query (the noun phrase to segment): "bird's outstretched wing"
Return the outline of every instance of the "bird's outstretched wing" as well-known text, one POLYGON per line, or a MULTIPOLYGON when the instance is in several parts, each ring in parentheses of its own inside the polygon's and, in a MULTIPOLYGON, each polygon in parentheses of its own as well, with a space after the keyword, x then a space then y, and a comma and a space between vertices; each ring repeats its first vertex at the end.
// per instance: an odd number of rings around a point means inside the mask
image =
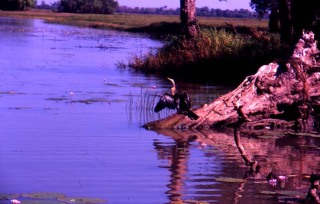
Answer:
POLYGON ((154 109, 155 112, 158 112, 164 109, 164 108, 175 109, 176 107, 176 102, 173 96, 167 93, 164 93, 161 97, 157 104, 156 105, 154 109))

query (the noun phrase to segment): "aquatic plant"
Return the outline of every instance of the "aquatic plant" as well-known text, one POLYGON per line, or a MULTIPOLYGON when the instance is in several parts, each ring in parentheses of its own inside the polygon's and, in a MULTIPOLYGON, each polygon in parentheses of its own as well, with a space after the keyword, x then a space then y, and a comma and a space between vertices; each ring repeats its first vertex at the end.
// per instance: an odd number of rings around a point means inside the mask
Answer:
POLYGON ((185 36, 174 36, 167 39, 162 48, 155 53, 150 52, 145 54, 135 55, 129 60, 128 65, 134 69, 140 71, 159 74, 165 76, 171 76, 177 78, 182 77, 194 80, 211 80, 215 81, 220 79, 222 75, 225 75, 224 79, 234 77, 236 83, 249 74, 254 72, 257 67, 271 60, 283 58, 284 48, 280 43, 279 36, 274 34, 267 34, 263 31, 252 30, 250 34, 240 34, 229 32, 224 29, 203 28, 199 36, 193 39, 186 38, 185 36), (207 73, 217 72, 220 74, 211 75, 207 73), (229 73, 233 73, 232 77, 229 73))

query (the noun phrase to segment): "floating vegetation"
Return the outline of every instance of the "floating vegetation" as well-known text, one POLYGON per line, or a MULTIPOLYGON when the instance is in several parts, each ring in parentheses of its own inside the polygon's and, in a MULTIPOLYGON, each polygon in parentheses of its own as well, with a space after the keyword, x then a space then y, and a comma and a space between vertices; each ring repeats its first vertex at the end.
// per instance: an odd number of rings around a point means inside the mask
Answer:
POLYGON ((300 203, 298 202, 304 199, 307 192, 296 191, 284 190, 276 190, 274 191, 260 191, 261 194, 270 195, 277 195, 278 202, 285 203, 300 203))
POLYGON ((274 195, 292 196, 297 197, 304 197, 306 194, 306 192, 295 191, 283 190, 276 190, 274 191, 260 191, 261 194, 274 195))
POLYGON ((69 99, 65 97, 58 97, 60 98, 56 97, 58 98, 48 98, 45 100, 59 101, 64 101, 69 99))
POLYGON ((21 201, 25 204, 44 204, 42 203, 51 204, 60 204, 64 203, 83 204, 100 204, 107 203, 107 200, 99 198, 95 198, 75 197, 68 197, 65 195, 61 193, 51 192, 35 192, 31 193, 13 194, 8 194, 0 193, 0 201, 3 200, 10 200, 15 199, 21 201))
MULTIPOLYGON (((182 204, 210 204, 208 202, 193 200, 186 200, 183 202, 180 203, 182 204)), ((174 204, 176 204, 175 202, 174 204)))
POLYGON ((45 100, 50 100, 59 102, 60 101, 65 101, 71 103, 81 103, 85 104, 100 103, 109 103, 110 105, 110 101, 103 98, 97 98, 87 99, 71 100, 70 98, 62 97, 60 98, 48 98, 45 100))
POLYGON ((9 107, 9 109, 16 110, 29 109, 31 109, 31 107, 9 107))
POLYGON ((32 199, 30 200, 20 200, 22 204, 44 204, 42 203, 49 204, 65 204, 65 202, 60 201, 56 200, 40 199, 32 199))
POLYGON ((22 197, 29 198, 46 199, 61 199, 65 197, 67 197, 63 194, 59 193, 43 192, 37 192, 33 193, 28 193, 22 194, 22 197))
POLYGON ((24 93, 19 93, 12 91, 6 91, 4 92, 0 92, 0 94, 9 95, 23 94, 26 94, 24 93))
POLYGON ((245 181, 244 179, 235 178, 225 177, 219 177, 214 179, 217 181, 231 183, 241 183, 245 181))
POLYGON ((80 198, 70 197, 65 197, 67 198, 58 199, 61 201, 67 202, 67 203, 84 204, 89 204, 87 203, 93 204, 106 203, 107 201, 103 199, 95 198, 82 198, 78 197, 80 198))
POLYGON ((278 198, 278 202, 281 203, 302 203, 299 201, 302 201, 302 198, 297 198, 285 196, 279 196, 278 198))
POLYGON ((109 103, 110 105, 110 101, 105 99, 97 98, 95 99, 91 99, 75 100, 70 101, 73 103, 79 103, 90 104, 99 102, 100 103, 109 103))
POLYGON ((0 193, 0 200, 9 200, 18 198, 20 195, 18 194, 8 194, 0 193))

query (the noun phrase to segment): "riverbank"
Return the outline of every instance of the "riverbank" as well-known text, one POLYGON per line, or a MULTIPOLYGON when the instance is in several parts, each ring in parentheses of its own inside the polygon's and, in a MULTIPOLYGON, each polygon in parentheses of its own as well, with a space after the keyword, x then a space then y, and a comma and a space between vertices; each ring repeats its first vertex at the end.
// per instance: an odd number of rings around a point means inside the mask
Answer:
POLYGON ((0 11, 0 16, 7 16, 27 18, 40 18, 49 23, 54 23, 102 29, 111 29, 148 34, 151 37, 163 40, 165 46, 157 52, 141 56, 137 55, 132 57, 126 62, 119 62, 119 67, 128 67, 136 71, 140 72, 156 74, 160 77, 165 77, 169 76, 178 79, 202 83, 210 83, 237 84, 243 80, 246 76, 254 73, 262 65, 271 61, 276 58, 279 59, 284 52, 280 45, 279 36, 269 34, 267 31, 268 20, 227 18, 212 18, 198 17, 198 22, 200 29, 200 35, 195 39, 187 40, 181 34, 181 30, 179 16, 161 15, 129 14, 116 14, 112 15, 92 14, 59 13, 45 10, 39 10, 35 9, 26 11, 0 11), (213 72, 216 73, 214 75, 208 74, 213 72))
MULTIPOLYGON (((54 12, 47 10, 31 9, 33 10, 21 11, 0 11, 0 16, 7 16, 27 18, 39 18, 43 19, 47 22, 52 23, 66 24, 71 25, 104 29, 112 29, 135 32, 139 32, 153 34, 157 33, 168 34, 177 33, 180 22, 179 16, 169 15, 134 14, 116 14, 112 15, 98 14, 87 14, 65 13, 54 12)), ((212 28, 223 27, 230 27, 231 25, 236 28, 247 27, 247 28, 266 29, 267 27, 267 20, 249 19, 229 18, 198 17, 199 26, 212 28)))

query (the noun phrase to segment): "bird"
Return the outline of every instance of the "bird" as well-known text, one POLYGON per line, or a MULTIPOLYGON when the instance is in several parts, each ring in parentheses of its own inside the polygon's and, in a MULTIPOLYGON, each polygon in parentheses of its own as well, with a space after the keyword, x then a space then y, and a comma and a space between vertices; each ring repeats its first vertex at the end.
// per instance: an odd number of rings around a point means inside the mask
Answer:
POLYGON ((176 93, 176 88, 174 80, 170 78, 167 78, 173 85, 171 89, 171 94, 166 92, 160 98, 154 109, 155 112, 157 113, 162 110, 166 108, 171 109, 176 109, 178 114, 182 114, 187 116, 192 120, 196 120, 200 117, 196 114, 191 110, 190 111, 191 105, 191 101, 189 96, 187 92, 185 90, 182 94, 180 93, 176 93))

